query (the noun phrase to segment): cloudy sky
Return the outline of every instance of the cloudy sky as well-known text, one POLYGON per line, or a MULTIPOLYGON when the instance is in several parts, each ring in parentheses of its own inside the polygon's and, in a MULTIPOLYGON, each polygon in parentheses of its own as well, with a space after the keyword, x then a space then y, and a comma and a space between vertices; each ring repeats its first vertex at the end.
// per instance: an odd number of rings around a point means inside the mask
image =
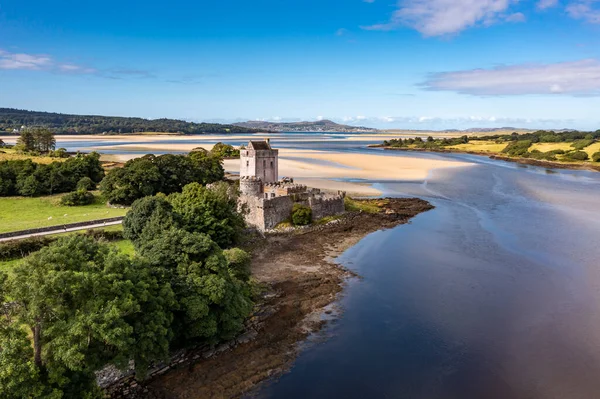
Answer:
POLYGON ((326 118, 348 123, 386 128, 434 129, 505 126, 559 128, 600 129, 600 0, 255 0, 137 1, 0 0, 0 106, 68 113, 180 118, 199 121, 278 120, 310 120, 326 118))

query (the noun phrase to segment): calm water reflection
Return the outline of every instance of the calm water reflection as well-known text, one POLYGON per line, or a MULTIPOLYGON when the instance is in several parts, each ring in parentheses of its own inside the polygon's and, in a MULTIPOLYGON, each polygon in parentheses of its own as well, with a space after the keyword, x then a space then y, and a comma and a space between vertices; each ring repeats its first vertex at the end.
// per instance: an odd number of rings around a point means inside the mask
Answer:
POLYGON ((416 218, 411 225, 372 234, 341 257, 339 261, 361 274, 365 279, 351 283, 340 303, 345 312, 340 320, 327 331, 329 339, 304 351, 289 374, 265 387, 257 396, 264 398, 417 398, 421 399, 518 398, 551 398, 588 399, 600 397, 600 174, 572 171, 552 173, 540 168, 522 168, 477 157, 478 166, 449 171, 437 171, 423 183, 377 183, 389 195, 416 195, 430 200, 438 208, 416 218))

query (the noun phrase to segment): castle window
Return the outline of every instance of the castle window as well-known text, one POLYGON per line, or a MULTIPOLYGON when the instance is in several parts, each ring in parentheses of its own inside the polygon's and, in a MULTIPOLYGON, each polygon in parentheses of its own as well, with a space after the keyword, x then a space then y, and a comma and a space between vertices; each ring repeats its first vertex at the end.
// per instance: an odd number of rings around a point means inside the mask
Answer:
POLYGON ((263 161, 263 168, 267 167, 266 166, 266 161, 263 161))
POLYGON ((249 161, 246 161, 246 167, 249 167, 249 161))
POLYGON ((273 166, 273 161, 270 162, 270 167, 273 168, 274 164, 273 166))

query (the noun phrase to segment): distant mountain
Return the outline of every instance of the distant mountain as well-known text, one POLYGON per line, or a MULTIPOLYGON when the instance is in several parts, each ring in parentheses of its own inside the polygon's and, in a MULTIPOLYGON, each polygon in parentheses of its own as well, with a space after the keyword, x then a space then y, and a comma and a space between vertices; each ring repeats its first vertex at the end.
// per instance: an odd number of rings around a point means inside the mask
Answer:
POLYGON ((128 134, 144 132, 191 134, 217 133, 221 134, 234 133, 256 133, 265 132, 265 130, 233 125, 227 125, 212 123, 196 123, 173 119, 156 119, 152 120, 143 118, 88 115, 77 115, 32 111, 7 108, 0 108, 0 133, 17 133, 23 126, 30 127, 45 127, 57 134, 128 134))
POLYGON ((373 128, 350 126, 336 123, 330 120, 318 120, 320 121, 286 122, 276 122, 250 121, 233 124, 240 127, 241 127, 282 132, 377 132, 378 130, 373 128))

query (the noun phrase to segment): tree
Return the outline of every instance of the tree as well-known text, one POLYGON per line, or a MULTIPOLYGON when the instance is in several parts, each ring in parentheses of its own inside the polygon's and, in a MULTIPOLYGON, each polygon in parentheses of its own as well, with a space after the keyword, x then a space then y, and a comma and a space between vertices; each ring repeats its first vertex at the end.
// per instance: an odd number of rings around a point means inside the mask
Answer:
POLYGON ((600 152, 597 152, 593 154, 592 157, 593 162, 600 162, 600 152))
POLYGON ((159 192, 162 177, 158 168, 153 162, 153 155, 128 161, 123 168, 113 169, 108 174, 102 181, 100 185, 100 189, 105 197, 110 203, 130 205, 137 199, 147 196, 153 195, 159 192))
POLYGON ((35 150, 35 137, 33 131, 30 129, 23 129, 20 133, 20 135, 18 139, 15 147, 18 151, 29 152, 35 150))
POLYGON ((195 177, 194 181, 203 184, 208 184, 224 179, 224 170, 220 158, 203 151, 193 151, 188 154, 194 165, 195 171, 195 177))
POLYGON ((207 234, 222 248, 230 246, 236 242, 245 225, 243 217, 237 211, 237 200, 229 191, 229 186, 225 183, 210 189, 197 183, 193 183, 184 187, 183 192, 173 194, 168 197, 175 213, 180 217, 183 228, 189 231, 207 234))
POLYGON ((243 322, 250 312, 253 305, 250 299, 250 292, 248 286, 236 278, 230 271, 222 250, 205 234, 189 232, 181 229, 171 228, 141 248, 140 252, 155 268, 164 270, 164 274, 171 277, 171 285, 174 289, 180 308, 176 313, 174 329, 180 343, 190 340, 200 340, 213 343, 219 340, 233 338, 243 327, 243 322))
POLYGON ((150 197, 145 197, 135 201, 123 220, 123 233, 124 237, 132 241, 137 249, 158 237, 165 231, 173 227, 180 227, 178 216, 174 213, 171 205, 164 196, 154 196, 150 197))
POLYGON ((149 155, 128 161, 123 168, 112 170, 102 182, 100 188, 107 199, 112 203, 129 205, 137 199, 159 193, 169 194, 181 191, 184 186, 195 181, 205 185, 223 179, 224 173, 220 158, 195 151, 188 156, 167 154, 159 156, 149 155))
POLYGON ((25 259, 21 265, 15 268, 9 284, 9 294, 17 308, 15 325, 26 326, 30 329, 33 343, 32 361, 47 386, 62 392, 64 398, 96 397, 99 393, 93 372, 108 363, 126 367, 130 358, 139 361, 135 365, 144 368, 150 360, 163 358, 167 355, 174 298, 170 285, 160 280, 147 262, 118 254, 115 250, 84 235, 63 238, 25 259))
POLYGON ((240 150, 235 148, 231 145, 218 142, 213 147, 210 152, 214 156, 221 158, 240 158, 240 150))

